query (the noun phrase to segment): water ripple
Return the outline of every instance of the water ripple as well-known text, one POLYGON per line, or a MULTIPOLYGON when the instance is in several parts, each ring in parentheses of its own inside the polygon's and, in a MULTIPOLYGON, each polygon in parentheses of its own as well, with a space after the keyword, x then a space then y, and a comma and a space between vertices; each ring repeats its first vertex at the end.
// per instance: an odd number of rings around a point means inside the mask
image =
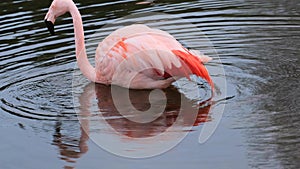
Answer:
MULTIPOLYGON (((214 61, 207 66, 211 68, 225 66, 229 95, 235 95, 236 105, 232 106, 229 111, 236 112, 237 119, 247 119, 240 123, 238 127, 246 136, 250 165, 256 168, 273 168, 279 165, 290 167, 299 166, 299 127, 298 123, 299 119, 299 52, 300 4, 296 1, 286 1, 272 0, 260 1, 256 0, 242 1, 214 1, 210 0, 200 1, 155 1, 149 4, 137 5, 135 0, 105 1, 97 2, 89 0, 78 0, 77 4, 82 14, 84 24, 85 34, 88 41, 99 29, 98 40, 89 44, 87 54, 93 58, 95 45, 102 39, 119 26, 113 23, 131 22, 146 23, 151 26, 160 28, 169 32, 177 38, 186 47, 202 50, 217 60, 216 49, 223 65, 214 61), (204 42, 208 42, 216 48, 208 48, 204 43, 198 43, 194 38, 205 34, 204 42), (140 16, 121 20, 117 19, 130 14, 140 16), (159 12, 172 14, 171 17, 164 15, 154 15, 150 12, 159 12), (198 29, 187 26, 188 22, 198 29), (105 27, 108 23, 113 26, 105 27), (185 19, 179 21, 179 17, 185 19)), ((0 38, 0 119, 4 118, 1 114, 17 117, 40 120, 51 121, 65 120, 72 121, 77 119, 74 110, 72 94, 72 73, 76 61, 72 18, 67 14, 65 18, 56 20, 56 36, 50 36, 42 21, 50 3, 34 0, 30 1, 18 0, 0 2, 0 38)), ((219 73, 211 75, 215 78, 226 78, 219 73)))

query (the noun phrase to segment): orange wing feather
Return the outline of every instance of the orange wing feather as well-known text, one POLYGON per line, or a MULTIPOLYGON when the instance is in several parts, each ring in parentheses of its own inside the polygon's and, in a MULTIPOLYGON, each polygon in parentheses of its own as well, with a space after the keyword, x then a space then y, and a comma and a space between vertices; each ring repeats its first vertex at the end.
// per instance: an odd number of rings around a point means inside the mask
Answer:
POLYGON ((178 57, 189 67, 193 74, 194 74, 203 78, 209 83, 212 88, 214 88, 214 85, 207 70, 203 64, 197 57, 190 53, 187 53, 183 51, 179 50, 172 50, 173 53, 178 57))

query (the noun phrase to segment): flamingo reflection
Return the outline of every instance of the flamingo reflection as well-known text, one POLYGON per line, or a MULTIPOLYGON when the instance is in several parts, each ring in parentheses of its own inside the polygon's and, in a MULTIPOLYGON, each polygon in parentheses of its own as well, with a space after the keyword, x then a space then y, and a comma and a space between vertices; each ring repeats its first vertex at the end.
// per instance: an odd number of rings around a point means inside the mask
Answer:
MULTIPOLYGON (((118 132, 129 137, 134 138, 150 137, 158 134, 163 132, 175 122, 180 112, 183 111, 181 119, 182 121, 182 127, 193 125, 193 126, 197 126, 202 123, 210 120, 208 114, 210 109, 210 105, 200 108, 194 104, 198 103, 195 100, 194 102, 188 99, 175 88, 168 88, 163 90, 166 97, 166 106, 164 111, 156 118, 152 121, 148 123, 141 123, 133 121, 128 118, 119 112, 115 105, 114 100, 112 94, 112 90, 118 93, 118 100, 121 100, 128 90, 124 88, 116 86, 111 87, 99 84, 96 84, 95 87, 96 96, 98 101, 98 107, 101 113, 101 114, 108 123, 112 127, 118 132), (188 103, 192 106, 188 109, 181 109, 181 101, 190 102, 188 103)), ((152 90, 129 90, 129 95, 130 101, 134 107, 131 109, 137 109, 141 111, 145 111, 150 108, 149 97, 152 90)), ((128 115, 132 116, 136 116, 135 111, 128 109, 128 115)), ((153 99, 158 101, 157 102, 153 101, 156 103, 160 103, 160 98, 158 97, 153 99)), ((202 102, 200 106, 205 104, 207 102, 202 102)), ((154 112, 153 116, 158 116, 154 113, 160 113, 158 112, 154 112)), ((125 107, 129 105, 124 105, 125 107)))
MULTIPOLYGON (((62 129, 63 125, 66 121, 56 123, 56 131, 54 135, 53 144, 57 146, 62 160, 66 161, 69 164, 73 164, 84 154, 88 151, 88 146, 87 142, 89 139, 90 132, 96 132, 90 130, 90 124, 92 119, 96 116, 101 115, 112 128, 120 134, 128 137, 129 138, 142 138, 154 136, 165 131, 168 128, 173 125, 178 118, 179 114, 181 114, 180 118, 182 127, 182 132, 188 132, 183 128, 186 126, 197 126, 210 120, 209 114, 210 105, 205 102, 197 105, 197 101, 189 100, 175 88, 169 88, 162 90, 166 97, 166 106, 163 112, 157 116, 153 121, 146 123, 139 123, 129 119, 118 111, 113 100, 112 90, 116 90, 119 95, 119 100, 128 89, 123 88, 121 87, 90 83, 84 89, 82 93, 78 96, 79 110, 78 115, 80 123, 80 136, 76 138, 67 135, 71 133, 62 134, 62 129), (185 101, 191 103, 190 109, 181 109, 181 101, 185 101), (91 112, 91 108, 93 105, 92 100, 97 98, 97 105, 96 105, 98 112, 91 112), (179 112, 183 110, 183 114, 179 112)), ((149 96, 152 90, 129 90, 129 95, 130 101, 134 108, 144 112, 151 107, 149 100, 149 96)), ((129 115, 134 115, 135 111, 129 111, 129 115)), ((70 169, 74 167, 68 165, 64 167, 70 169)), ((158 100, 158 103, 160 98, 153 98, 158 100)))

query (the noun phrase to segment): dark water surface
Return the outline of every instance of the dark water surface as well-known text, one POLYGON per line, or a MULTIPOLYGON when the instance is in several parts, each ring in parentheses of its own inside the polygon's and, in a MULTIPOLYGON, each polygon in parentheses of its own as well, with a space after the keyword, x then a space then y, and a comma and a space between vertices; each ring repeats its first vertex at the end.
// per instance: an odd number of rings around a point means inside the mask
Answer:
MULTIPOLYGON (((222 119, 215 133, 203 144, 198 144, 198 137, 203 125, 216 120, 213 115, 208 114, 210 107, 201 108, 197 115, 197 119, 192 130, 182 142, 168 152, 155 157, 143 159, 133 159, 118 157, 98 147, 87 135, 80 124, 75 111, 78 106, 76 99, 80 101, 80 93, 85 91, 82 85, 77 97, 73 97, 74 68, 76 64, 72 20, 69 14, 57 20, 56 36, 50 36, 44 25, 43 20, 51 1, 25 0, 12 1, 4 0, 0 2, 0 98, 0 169, 71 168, 169 168, 286 168, 300 168, 300 101, 300 77, 300 1, 259 0, 236 1, 162 1, 158 0, 153 3, 137 5, 137 1, 130 0, 116 1, 105 1, 77 0, 76 3, 82 15, 85 33, 88 38, 106 24, 112 24, 119 18, 134 14, 141 14, 140 18, 133 18, 131 22, 142 22, 152 19, 152 25, 164 28, 184 44, 191 48, 204 49, 197 41, 199 31, 185 26, 180 20, 167 18, 163 15, 153 16, 152 12, 165 13, 182 18, 200 29, 212 43, 222 62, 226 74, 227 90, 222 89, 216 79, 225 77, 220 74, 213 74, 218 90, 216 97, 225 98, 233 95, 234 98, 222 103, 225 107, 222 119)), ((148 137, 164 131, 176 120, 181 93, 172 88, 165 91, 168 100, 166 113, 149 125, 137 125, 121 117, 115 109, 111 101, 110 86, 96 85, 86 92, 96 93, 96 108, 119 133, 133 137, 148 137)), ((138 109, 145 110, 150 106, 147 101, 149 91, 131 91, 132 100, 138 109)), ((104 37, 117 27, 104 29, 100 36, 104 37)), ((213 62, 207 66, 213 69, 223 66, 213 62)), ((192 94, 185 94, 183 97, 192 98, 192 94)), ((93 58, 93 52, 88 50, 89 55, 93 58)), ((87 125, 87 121, 83 120, 81 124, 87 125)), ((212 54, 215 60, 218 57, 212 54)), ((193 100, 194 105, 198 101, 193 100)))

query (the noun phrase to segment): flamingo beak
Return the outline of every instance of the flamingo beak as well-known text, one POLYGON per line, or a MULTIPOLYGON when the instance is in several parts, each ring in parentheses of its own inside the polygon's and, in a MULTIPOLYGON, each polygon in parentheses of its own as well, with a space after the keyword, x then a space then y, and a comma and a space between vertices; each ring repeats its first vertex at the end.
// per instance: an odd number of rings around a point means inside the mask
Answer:
POLYGON ((54 25, 51 21, 47 21, 47 19, 45 19, 45 23, 51 35, 55 35, 54 26, 54 25))

